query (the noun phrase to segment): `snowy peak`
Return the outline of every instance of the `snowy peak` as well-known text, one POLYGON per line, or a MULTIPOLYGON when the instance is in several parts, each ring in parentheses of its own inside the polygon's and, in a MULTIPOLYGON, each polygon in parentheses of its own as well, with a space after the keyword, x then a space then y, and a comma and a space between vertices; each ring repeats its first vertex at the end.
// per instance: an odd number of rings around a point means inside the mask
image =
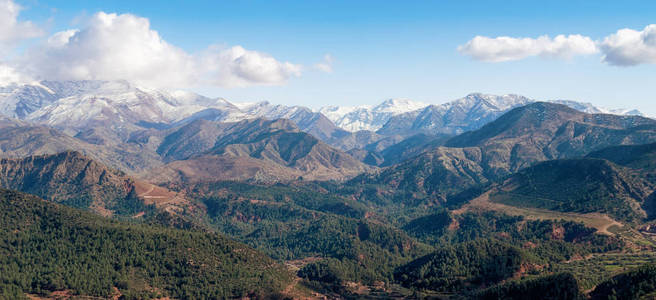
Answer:
MULTIPOLYGON (((514 108, 526 105, 538 101, 520 95, 508 94, 502 96, 478 93, 472 93, 462 98, 439 105, 430 105, 425 108, 396 115, 390 118, 376 133, 385 135, 411 135, 419 133, 434 134, 445 134, 456 135, 468 131, 477 129, 508 111, 514 108)), ((591 104, 567 100, 556 100, 551 102, 563 104, 580 111, 588 113, 633 114, 642 114, 637 110, 609 110, 596 107, 591 104)))
POLYGON ((43 81, 37 84, 4 87, 0 91, 0 114, 11 117, 43 123, 57 127, 84 127, 96 123, 118 125, 129 123, 136 123, 140 121, 155 123, 169 123, 186 118, 201 110, 213 108, 237 114, 241 113, 238 108, 224 99, 218 98, 213 99, 190 92, 184 91, 178 91, 170 92, 145 88, 135 86, 126 81, 107 81, 88 80, 84 81, 43 81))
POLYGON ((427 104, 420 102, 414 101, 407 99, 389 99, 376 106, 372 110, 373 112, 384 113, 392 113, 397 114, 415 110, 423 108, 427 106, 427 104))
POLYGON ((318 110, 322 113, 339 127, 346 130, 351 131, 370 130, 374 131, 380 128, 393 116, 407 112, 412 111, 426 107, 427 104, 406 99, 389 99, 376 106, 371 106, 367 105, 350 107, 326 106, 318 110))
POLYGON ((601 107, 594 106, 593 104, 585 102, 579 102, 571 100, 553 100, 549 102, 551 102, 565 105, 580 111, 587 113, 597 114, 600 113, 608 114, 625 115, 644 116, 643 113, 636 109, 625 109, 621 108, 617 109, 609 109, 601 107))

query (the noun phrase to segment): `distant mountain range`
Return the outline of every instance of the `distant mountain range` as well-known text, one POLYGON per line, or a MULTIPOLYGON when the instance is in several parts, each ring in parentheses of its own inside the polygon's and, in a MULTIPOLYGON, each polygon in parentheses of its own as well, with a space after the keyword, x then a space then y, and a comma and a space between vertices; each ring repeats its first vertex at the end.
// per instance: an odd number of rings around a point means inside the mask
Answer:
MULTIPOLYGON (((431 105, 404 99, 391 99, 375 106, 340 107, 336 106, 327 106, 314 111, 306 107, 277 105, 266 102, 252 103, 231 103, 221 98, 209 98, 191 92, 181 91, 170 92, 139 87, 125 81, 43 81, 33 85, 15 85, 0 87, 0 115, 12 118, 45 124, 62 130, 70 135, 74 135, 86 129, 100 126, 111 130, 123 138, 138 129, 171 127, 199 119, 223 122, 231 122, 255 118, 279 119, 284 118, 292 120, 301 130, 311 134, 325 142, 343 150, 359 148, 387 137, 397 135, 408 136, 420 133, 453 135, 478 128, 513 108, 537 101, 518 95, 499 96, 482 94, 471 94, 463 98, 438 105, 431 105), (365 135, 357 131, 369 131, 365 135)), ((638 110, 609 110, 596 107, 591 104, 565 100, 554 101, 588 113, 603 113, 641 115, 638 110)))
MULTIPOLYGON (((368 130, 375 131, 379 134, 386 135, 400 134, 409 135, 420 133, 442 133, 455 135, 467 131, 477 129, 510 109, 539 101, 517 95, 506 95, 500 96, 477 93, 473 93, 461 98, 443 104, 433 105, 408 100, 390 99, 376 106, 365 106, 349 107, 327 106, 317 110, 325 115, 338 126, 348 131, 368 130)), ((592 104, 568 100, 554 100, 549 102, 563 104, 586 113, 601 113, 625 115, 643 115, 640 111, 633 109, 606 109, 597 107, 592 104)))
MULTIPOLYGON (((221 157, 221 167, 213 166, 211 172, 224 174, 223 179, 239 173, 239 178, 251 178, 255 173, 263 180, 293 179, 300 177, 312 179, 346 179, 371 168, 359 162, 375 166, 389 166, 438 147, 451 136, 478 129, 512 109, 536 102, 531 99, 516 95, 501 96, 474 94, 440 105, 429 105, 408 100, 392 99, 375 106, 345 107, 325 107, 316 111, 300 106, 273 105, 267 102, 234 104, 220 98, 210 98, 184 91, 169 92, 138 87, 125 81, 43 81, 32 85, 8 86, 0 88, 0 126, 5 129, 0 140, 0 152, 7 157, 22 157, 27 155, 52 154, 67 150, 79 151, 101 162, 132 174, 160 168, 159 179, 185 178, 191 180, 202 176, 201 165, 209 168, 207 156, 221 157), (243 138, 240 130, 249 130, 260 135, 243 138), (292 122, 264 122, 264 120, 288 119, 292 122), (225 167, 230 165, 237 166, 229 171, 225 167)), ((638 111, 608 111, 586 103, 559 100, 554 101, 587 113, 610 113, 638 115, 638 111)))

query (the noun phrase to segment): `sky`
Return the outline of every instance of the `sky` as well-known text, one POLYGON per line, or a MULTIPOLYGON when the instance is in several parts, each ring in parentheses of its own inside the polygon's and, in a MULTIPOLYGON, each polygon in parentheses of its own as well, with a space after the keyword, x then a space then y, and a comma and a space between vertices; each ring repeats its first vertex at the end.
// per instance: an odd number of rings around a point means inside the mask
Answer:
POLYGON ((540 100, 571 99, 610 108, 635 108, 656 117, 656 24, 656 1, 230 1, 80 1, 0 0, 0 83, 40 80, 95 79, 125 79, 144 86, 188 90, 237 102, 268 101, 281 104, 310 106, 375 104, 390 98, 404 98, 430 103, 442 103, 476 92, 496 94, 518 94, 540 100))

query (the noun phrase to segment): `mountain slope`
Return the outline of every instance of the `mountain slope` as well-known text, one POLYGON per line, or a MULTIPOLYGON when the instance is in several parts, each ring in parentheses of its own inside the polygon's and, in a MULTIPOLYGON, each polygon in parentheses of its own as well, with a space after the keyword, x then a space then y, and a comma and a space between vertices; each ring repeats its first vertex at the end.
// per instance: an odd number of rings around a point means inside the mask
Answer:
POLYGON ((30 195, 0 189, 0 297, 9 299, 24 298, 26 293, 55 297, 52 293, 100 297, 155 298, 163 297, 182 298, 225 298, 242 297, 250 294, 262 296, 282 290, 292 278, 285 268, 262 254, 246 246, 216 234, 177 230, 160 227, 116 222, 77 210, 46 202, 30 195))
POLYGON ((352 181, 353 185, 372 184, 384 185, 391 189, 387 192, 397 195, 402 191, 411 191, 416 194, 404 196, 408 201, 413 198, 420 199, 427 196, 432 201, 444 201, 449 194, 477 185, 485 184, 508 175, 539 162, 552 159, 578 157, 599 149, 614 145, 631 144, 641 144, 656 141, 656 120, 635 116, 622 116, 598 114, 585 114, 563 105, 538 102, 514 109, 479 129, 449 139, 442 146, 383 170, 378 174, 363 176, 352 181))
POLYGON ((174 180, 190 181, 223 180, 241 180, 252 179, 268 181, 275 180, 291 180, 300 177, 307 179, 342 179, 354 176, 370 169, 362 163, 345 153, 331 147, 310 135, 301 131, 293 122, 283 119, 274 120, 255 119, 232 123, 221 123, 199 120, 183 126, 166 136, 158 149, 158 153, 167 161, 171 162, 163 170, 155 171, 152 178, 159 182, 167 181, 167 176, 174 180))
POLYGON ((614 146, 595 151, 585 157, 605 159, 611 161, 616 164, 645 172, 652 173, 656 170, 656 143, 649 143, 651 144, 633 145, 628 145, 614 146))
POLYGON ((511 111, 478 130, 465 133, 448 140, 444 145, 448 147, 478 147, 482 149, 484 158, 493 175, 502 175, 528 166, 536 162, 551 159, 583 156, 590 152, 614 145, 631 144, 641 144, 656 141, 656 120, 635 116, 622 116, 602 114, 586 114, 562 105, 542 102, 537 102, 511 111))
POLYGON ((13 119, 0 117, 0 157, 9 158, 18 158, 35 155, 54 154, 66 151, 77 151, 89 156, 98 161, 107 165, 133 174, 138 173, 146 169, 161 165, 158 154, 149 149, 148 140, 156 140, 147 135, 143 142, 131 141, 125 142, 111 138, 111 134, 104 134, 104 130, 98 129, 84 131, 82 136, 73 137, 53 128, 13 119))
POLYGON ((653 203, 649 196, 654 192, 655 186, 646 181, 631 170, 623 168, 605 160, 597 159, 562 159, 543 162, 522 170, 513 175, 490 195, 490 201, 516 206, 539 208, 567 212, 587 213, 594 212, 608 214, 616 219, 626 221, 635 221, 655 214, 651 209, 653 203))
MULTIPOLYGON (((107 167, 77 152, 66 151, 58 154, 50 155, 33 156, 17 159, 0 159, 0 187, 19 191, 36 195, 50 201, 78 208, 87 209, 105 216, 116 214, 123 215, 133 215, 148 210, 147 204, 159 204, 152 201, 148 201, 141 195, 146 191, 156 189, 149 184, 132 179, 122 172, 107 167)), ((157 188, 161 195, 158 200, 171 200, 176 196, 170 195, 157 188)))

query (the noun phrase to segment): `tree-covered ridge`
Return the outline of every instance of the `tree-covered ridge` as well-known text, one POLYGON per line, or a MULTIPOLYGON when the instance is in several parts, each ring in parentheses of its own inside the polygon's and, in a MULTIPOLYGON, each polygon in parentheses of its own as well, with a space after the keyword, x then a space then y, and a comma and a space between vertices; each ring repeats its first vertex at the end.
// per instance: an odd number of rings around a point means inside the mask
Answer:
POLYGON ((6 298, 22 297, 23 293, 48 294, 53 291, 66 290, 73 294, 107 297, 119 293, 129 298, 145 298, 165 296, 188 299, 237 297, 252 294, 264 295, 282 290, 292 278, 285 268, 264 255, 243 245, 216 234, 188 231, 113 221, 73 209, 51 204, 32 196, 0 189, 0 290, 6 298))
POLYGON ((468 286, 479 286, 485 284, 492 284, 511 277, 517 273, 539 267, 539 260, 527 252, 517 247, 493 240, 483 239, 450 246, 439 247, 435 252, 415 260, 395 270, 395 278, 405 286, 445 292, 456 292, 466 290, 468 286))
POLYGON ((581 300, 586 299, 580 290, 576 280, 571 274, 565 273, 561 273, 518 281, 512 281, 486 289, 477 294, 475 298, 482 300, 492 300, 503 299, 516 300, 525 299, 566 300, 581 300))
POLYGON ((542 220, 528 220, 521 216, 511 216, 493 211, 475 212, 468 212, 460 214, 454 214, 445 210, 436 213, 417 218, 407 223, 403 228, 411 235, 429 244, 436 245, 446 245, 471 241, 484 238, 492 238, 512 244, 530 247, 532 252, 550 261, 566 260, 575 255, 581 255, 594 252, 603 252, 620 249, 624 244, 616 238, 597 234, 595 229, 586 227, 582 224, 570 221, 542 220))
POLYGON ((633 270, 620 274, 598 285, 591 293, 591 298, 596 300, 607 299, 640 299, 653 298, 656 294, 656 265, 646 265, 633 270))
POLYGON ((559 211, 584 213, 595 212, 606 213, 619 220, 634 222, 647 217, 652 214, 646 200, 654 190, 654 186, 631 170, 616 165, 606 160, 598 159, 582 158, 584 159, 565 159, 542 162, 518 172, 510 177, 497 192, 492 195, 491 200, 515 206, 533 207, 559 211))
POLYGON ((199 217, 207 220, 207 225, 229 234, 233 237, 280 260, 319 259, 318 264, 329 264, 333 267, 344 269, 335 274, 337 281, 355 281, 370 284, 376 281, 391 282, 393 268, 428 252, 430 247, 418 242, 399 229, 366 217, 367 207, 359 203, 333 195, 325 191, 309 189, 305 186, 298 186, 277 184, 271 185, 251 184, 232 182, 198 183, 188 190, 189 194, 206 207, 207 214, 199 217))

